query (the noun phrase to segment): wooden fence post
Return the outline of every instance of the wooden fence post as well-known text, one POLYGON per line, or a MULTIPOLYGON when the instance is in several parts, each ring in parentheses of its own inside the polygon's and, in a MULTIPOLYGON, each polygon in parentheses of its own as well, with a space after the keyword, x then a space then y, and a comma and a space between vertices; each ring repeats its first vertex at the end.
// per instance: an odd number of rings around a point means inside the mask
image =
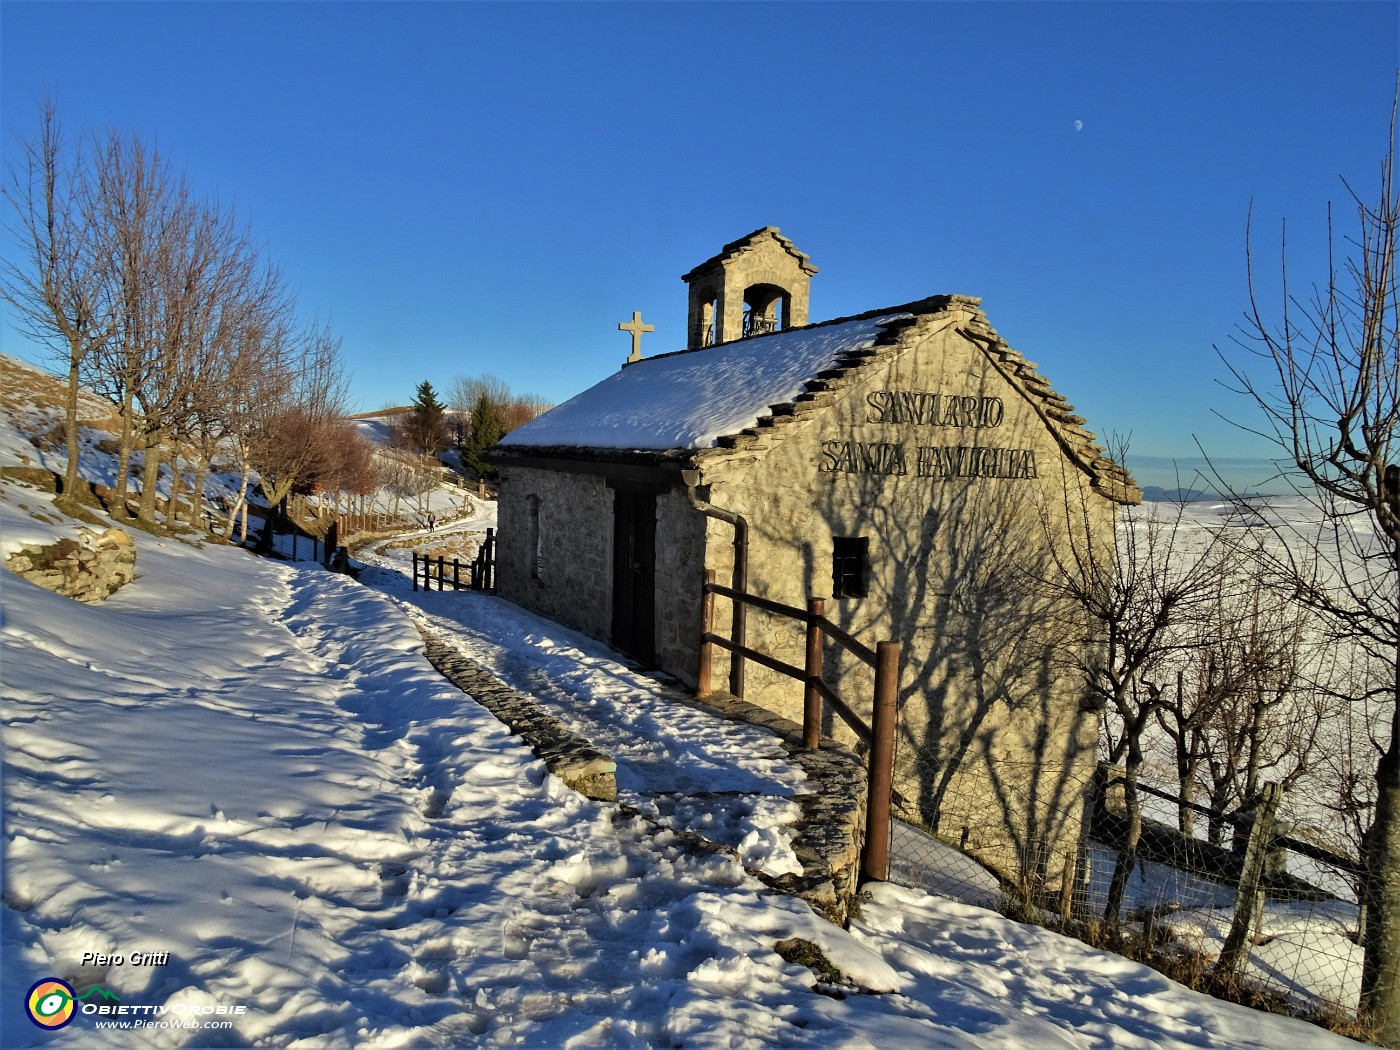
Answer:
MULTIPOLYGON (((707 696, 713 692, 712 679, 712 669, 714 644, 705 637, 713 631, 714 607, 714 594, 707 590, 702 590, 701 615, 701 642, 699 652, 699 665, 697 675, 697 692, 699 696, 707 696)), ((708 585, 716 583, 717 575, 715 569, 705 569, 704 574, 704 583, 708 585)))
POLYGON ((877 644, 875 694, 872 715, 872 740, 868 758, 867 805, 866 835, 862 857, 862 874, 865 879, 883 881, 888 878, 888 853, 890 830, 890 806, 894 737, 897 718, 897 700, 900 645, 894 642, 882 641, 877 644))
POLYGON ((419 556, 415 550, 412 554, 412 588, 414 592, 418 591, 418 562, 419 556))
MULTIPOLYGON (((736 589, 747 594, 747 582, 747 525, 742 528, 743 541, 740 529, 736 528, 734 555, 734 580, 736 589)), ((729 691, 734 698, 743 699, 745 690, 746 656, 736 649, 730 651, 729 691)), ((746 646, 748 638, 747 627, 747 603, 736 598, 732 602, 731 625, 731 642, 736 646, 746 646)))
POLYGON ((444 557, 441 553, 437 559, 437 577, 439 585, 438 590, 440 593, 443 589, 444 574, 444 557))
POLYGON ((460 578, 460 560, 454 555, 453 564, 453 568, 454 592, 461 589, 460 578))
POLYGON ((1272 840, 1277 812, 1282 799, 1282 788, 1276 783, 1265 783, 1259 804, 1256 808, 1246 847, 1243 867, 1238 885, 1236 906, 1231 928, 1220 953, 1217 967, 1236 976, 1242 973, 1250 954, 1248 938, 1257 918, 1262 912, 1264 901, 1261 885, 1272 840))
POLYGON ((823 669, 823 633, 817 619, 824 616, 825 598, 809 597, 807 609, 808 617, 807 623, 805 673, 807 677, 804 687, 803 748, 809 751, 820 747, 822 699, 815 684, 821 677, 823 669))

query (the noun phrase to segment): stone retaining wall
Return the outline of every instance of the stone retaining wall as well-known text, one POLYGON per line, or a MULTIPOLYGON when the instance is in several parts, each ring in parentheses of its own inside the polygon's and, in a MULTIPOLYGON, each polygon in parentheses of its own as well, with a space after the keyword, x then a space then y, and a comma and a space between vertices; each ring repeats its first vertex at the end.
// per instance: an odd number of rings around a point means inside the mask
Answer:
POLYGON ((508 687, 467 657, 420 628, 425 644, 425 657, 446 678, 469 695, 525 740, 553 773, 571 788, 590 798, 609 801, 616 799, 615 762, 574 733, 558 719, 542 710, 531 698, 508 687))
POLYGON ((136 545, 127 533, 119 529, 110 529, 100 532, 87 528, 80 528, 76 539, 66 538, 49 545, 29 545, 9 554, 4 567, 25 579, 49 590, 86 603, 99 603, 135 577, 136 545))
POLYGON ((859 888, 867 806, 867 775, 864 761, 850 749, 826 737, 818 750, 806 750, 801 746, 802 726, 761 707, 721 692, 700 698, 693 702, 725 717, 766 728, 776 734, 792 760, 806 775, 806 792, 796 797, 802 812, 794 831, 793 849, 804 869, 802 875, 787 875, 775 881, 778 888, 803 899, 832 922, 844 926, 859 888))

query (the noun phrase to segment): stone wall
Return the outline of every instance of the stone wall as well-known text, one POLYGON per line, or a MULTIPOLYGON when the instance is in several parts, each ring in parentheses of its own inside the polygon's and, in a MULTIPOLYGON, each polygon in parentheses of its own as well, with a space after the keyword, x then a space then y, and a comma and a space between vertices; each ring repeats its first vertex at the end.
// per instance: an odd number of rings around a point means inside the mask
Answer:
MULTIPOLYGON (((702 475, 712 503, 746 516, 750 526, 749 591, 801 609, 810 595, 827 596, 827 616, 869 646, 887 638, 902 644, 897 788, 908 814, 1011 877, 1056 881, 1074 854, 1083 816, 1082 796, 1091 779, 1095 730, 1074 665, 1074 640, 1085 636, 1074 611, 1037 584, 1055 572, 1055 554, 1111 536, 1114 506, 1044 418, 1036 398, 1008 378, 997 362, 943 317, 921 317, 865 366, 829 380, 819 408, 758 432, 732 450, 704 454, 702 475), (832 597, 835 537, 865 538, 870 546, 865 596, 832 597)), ((804 631, 799 623, 750 609, 748 645, 798 667, 804 663, 804 631)), ((801 720, 802 684, 750 661, 744 698, 794 720, 801 720)), ((874 677, 869 667, 830 643, 825 666, 839 693, 868 720, 874 677)), ((726 583, 732 558, 712 527, 709 563, 726 583)), ((854 737, 829 715, 823 731, 849 743, 854 737)), ((724 682, 729 659, 721 650, 714 665, 715 682, 724 682)), ((718 602, 717 621, 727 630, 728 603, 718 602)))
POLYGON ((691 688, 695 685, 698 664, 701 605, 706 539, 705 519, 698 514, 680 491, 674 489, 657 498, 657 512, 655 565, 656 569, 656 662, 691 688))
MULTIPOLYGON (((612 631, 614 494, 605 476, 567 473, 510 465, 503 480, 498 515, 497 592, 505 598, 599 639, 608 640, 612 631)), ((693 686, 698 658, 698 631, 705 548, 705 523, 679 491, 674 489, 656 495, 655 618, 656 664, 693 686)))
POLYGON ((136 546, 130 536, 120 529, 109 529, 101 532, 81 527, 77 539, 66 538, 49 545, 31 545, 21 548, 7 557, 5 567, 28 581, 60 594, 88 603, 100 602, 135 577, 136 546))
POLYGON ((597 638, 607 639, 611 632, 613 496, 602 477, 510 466, 502 481, 498 504, 497 593, 529 609, 597 638))

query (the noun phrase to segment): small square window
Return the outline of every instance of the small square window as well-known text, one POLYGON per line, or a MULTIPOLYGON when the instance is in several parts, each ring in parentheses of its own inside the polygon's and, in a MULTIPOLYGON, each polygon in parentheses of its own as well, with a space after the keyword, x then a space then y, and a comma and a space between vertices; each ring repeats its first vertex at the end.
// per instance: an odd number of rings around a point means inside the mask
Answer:
POLYGON ((865 597, 867 593, 867 583, 869 559, 869 539, 864 537, 833 537, 833 598, 865 597))

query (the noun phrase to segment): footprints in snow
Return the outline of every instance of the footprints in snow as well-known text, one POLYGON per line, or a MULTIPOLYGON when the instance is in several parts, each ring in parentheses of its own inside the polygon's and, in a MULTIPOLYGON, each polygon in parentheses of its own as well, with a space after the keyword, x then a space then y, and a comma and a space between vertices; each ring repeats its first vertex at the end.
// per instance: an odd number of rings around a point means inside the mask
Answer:
POLYGON ((421 813, 424 818, 432 820, 441 818, 452 795, 451 791, 440 789, 435 789, 431 793, 421 809, 421 813))
POLYGON ((380 862, 379 869, 381 907, 387 907, 400 901, 407 895, 411 881, 407 866, 397 862, 380 862))

